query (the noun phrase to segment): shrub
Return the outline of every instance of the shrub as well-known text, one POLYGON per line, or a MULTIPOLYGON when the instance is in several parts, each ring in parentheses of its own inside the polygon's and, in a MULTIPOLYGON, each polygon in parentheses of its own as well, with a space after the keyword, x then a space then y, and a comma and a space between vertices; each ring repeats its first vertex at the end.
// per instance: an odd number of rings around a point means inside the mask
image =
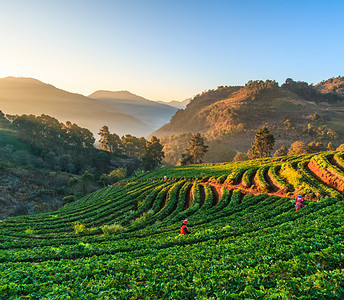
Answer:
POLYGON ((28 227, 25 231, 25 233, 29 235, 33 235, 34 231, 31 227, 28 227))
POLYGON ((75 235, 79 235, 81 233, 85 232, 86 229, 85 224, 79 222, 75 222, 74 224, 73 222, 73 226, 75 234, 75 235))
POLYGON ((104 236, 106 236, 121 232, 124 229, 123 226, 122 226, 118 224, 113 224, 111 225, 104 225, 102 228, 102 229, 104 236))

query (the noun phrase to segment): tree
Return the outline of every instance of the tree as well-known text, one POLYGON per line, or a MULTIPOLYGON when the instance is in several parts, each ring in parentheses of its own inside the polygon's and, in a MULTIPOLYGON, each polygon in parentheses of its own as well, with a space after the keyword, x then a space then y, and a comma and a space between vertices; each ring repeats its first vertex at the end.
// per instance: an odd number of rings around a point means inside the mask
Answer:
POLYGON ((127 173, 126 169, 122 168, 118 168, 111 171, 108 175, 109 183, 112 184, 120 180, 125 178, 127 174, 127 173))
POLYGON ((276 150, 275 154, 274 152, 274 157, 278 157, 285 156, 288 154, 288 150, 286 146, 284 145, 282 145, 280 149, 276 150))
POLYGON ((271 152, 275 143, 275 139, 273 135, 271 134, 266 126, 264 126, 259 130, 258 130, 255 136, 254 140, 251 145, 251 149, 249 149, 248 155, 250 159, 262 158, 271 156, 271 152))
POLYGON ((62 171, 66 171, 70 173, 73 172, 74 168, 74 165, 73 165, 71 156, 68 154, 63 154, 60 159, 59 162, 60 167, 62 171))
POLYGON ((109 150, 111 153, 115 153, 118 152, 121 145, 121 140, 119 136, 115 133, 111 134, 110 134, 108 138, 108 146, 109 150))
POLYGON ((100 134, 99 144, 100 142, 100 149, 106 151, 110 151, 109 146, 109 142, 110 134, 108 126, 106 126, 104 125, 100 130, 98 134, 99 136, 100 134))
POLYGON ((295 141, 291 146, 288 152, 288 155, 301 154, 305 154, 306 152, 306 145, 301 141, 295 141))
POLYGON ((137 157, 135 158, 141 159, 143 156, 145 152, 146 146, 146 142, 147 142, 144 137, 138 138, 129 134, 126 135, 121 137, 121 147, 124 154, 132 158, 137 157))
POLYGON ((161 164, 162 160, 165 156, 164 154, 163 147, 160 143, 160 140, 154 136, 153 135, 150 142, 147 142, 145 153, 142 159, 143 163, 144 170, 146 171, 155 169, 161 164))
POLYGON ((196 133, 196 134, 192 136, 190 140, 188 142, 188 149, 187 147, 182 155, 182 159, 181 164, 183 165, 192 163, 196 164, 197 163, 201 163, 204 155, 208 150, 208 146, 204 145, 204 140, 200 133, 196 133))
POLYGON ((81 185, 82 190, 84 195, 89 193, 92 187, 93 182, 94 184, 95 179, 94 175, 90 173, 87 171, 85 171, 85 172, 81 177, 79 181, 81 185))
POLYGON ((47 153, 44 158, 45 161, 49 167, 50 168, 55 170, 59 163, 59 157, 53 152, 51 151, 47 153))

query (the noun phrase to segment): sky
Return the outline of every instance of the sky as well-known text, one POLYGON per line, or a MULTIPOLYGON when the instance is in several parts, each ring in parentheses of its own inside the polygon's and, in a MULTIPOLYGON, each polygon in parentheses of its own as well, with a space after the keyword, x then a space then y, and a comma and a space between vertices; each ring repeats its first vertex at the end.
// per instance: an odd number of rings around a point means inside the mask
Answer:
POLYGON ((247 81, 273 79, 282 84, 288 76, 293 79, 315 84, 327 78, 344 75, 344 24, 343 19, 344 1, 319 1, 297 0, 282 1, 180 0, 127 0, 123 1, 87 0, 0 0, 0 76, 32 77, 70 92, 88 95, 97 90, 126 90, 151 100, 180 101, 221 85, 244 85, 247 81))

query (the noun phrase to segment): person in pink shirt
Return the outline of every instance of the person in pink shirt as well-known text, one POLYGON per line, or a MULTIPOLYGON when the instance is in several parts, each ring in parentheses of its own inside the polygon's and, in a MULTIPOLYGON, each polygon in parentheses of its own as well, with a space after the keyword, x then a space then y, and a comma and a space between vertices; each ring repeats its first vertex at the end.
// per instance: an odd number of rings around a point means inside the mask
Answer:
POLYGON ((298 211, 300 208, 304 207, 303 202, 303 198, 299 195, 298 195, 295 200, 296 211, 298 211))

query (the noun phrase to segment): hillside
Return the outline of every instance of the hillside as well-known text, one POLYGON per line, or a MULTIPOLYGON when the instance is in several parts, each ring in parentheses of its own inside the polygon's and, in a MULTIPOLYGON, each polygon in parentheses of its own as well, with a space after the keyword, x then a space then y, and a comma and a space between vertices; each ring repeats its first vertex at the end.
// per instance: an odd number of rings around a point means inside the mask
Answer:
POLYGON ((325 80, 316 85, 315 88, 322 93, 332 93, 340 95, 344 95, 344 77, 339 76, 335 78, 331 78, 327 80, 325 80))
POLYGON ((85 127, 92 131, 96 138, 99 130, 103 125, 107 125, 111 131, 121 135, 129 133, 138 136, 146 136, 155 129, 168 121, 175 111, 175 108, 156 103, 151 105, 152 102, 137 96, 137 102, 129 101, 130 105, 125 105, 126 100, 133 100, 125 98, 129 93, 122 94, 121 99, 118 99, 119 103, 117 106, 115 101, 108 101, 104 99, 89 98, 79 94, 71 93, 57 88, 53 86, 31 78, 23 78, 7 77, 0 79, 0 110, 7 114, 33 114, 35 115, 46 114, 56 118, 61 122, 71 121, 75 122, 80 126, 85 127), (153 112, 161 114, 158 118, 153 114, 146 115, 142 119, 137 112, 144 108, 148 111, 154 106, 153 112))
POLYGON ((47 211, 55 210, 61 207, 63 195, 59 194, 57 191, 68 184, 68 182, 73 175, 60 172, 50 172, 46 170, 36 170, 11 167, 0 167, 0 189, 1 193, 0 200, 0 221, 10 216, 24 215, 47 211))
POLYGON ((225 141, 233 148, 243 152, 247 151, 256 131, 264 125, 267 125, 276 138, 276 149, 284 144, 288 146, 297 139, 306 142, 317 140, 325 142, 334 141, 338 142, 344 140, 343 119, 344 97, 336 94, 324 94, 305 82, 296 82, 288 78, 286 83, 280 86, 274 81, 250 81, 243 87, 235 87, 227 86, 205 92, 197 96, 187 105, 185 110, 178 110, 169 123, 152 134, 160 137, 190 132, 194 133, 199 132, 203 134, 210 140, 218 140, 225 141))
POLYGON ((187 98, 189 99, 186 99, 182 101, 171 101, 167 102, 159 101, 158 102, 162 104, 166 104, 170 106, 174 107, 178 109, 184 109, 186 106, 191 100, 191 98, 187 98))
POLYGON ((54 212, 6 219, 0 223, 0 295, 3 299, 26 298, 38 299, 43 297, 81 299, 117 298, 122 299, 201 299, 205 298, 260 299, 266 298, 311 299, 340 299, 344 297, 343 246, 344 209, 343 200, 344 188, 344 152, 328 152, 312 155, 283 157, 278 160, 271 158, 238 163, 198 165, 184 167, 164 168, 97 191, 54 212), (318 201, 305 201, 305 207, 295 212, 293 193, 303 194, 306 199, 318 199, 318 201), (192 234, 181 236, 179 227, 186 217, 189 222, 188 226, 192 234))
MULTIPOLYGON (((111 105, 115 110, 124 114, 132 116, 142 121, 151 129, 150 131, 160 127, 170 120, 171 116, 175 113, 177 109, 171 106, 146 99, 142 97, 133 94, 127 91, 120 91, 116 92, 108 91, 97 91, 88 96, 89 98, 96 99, 98 102, 111 105)), ((122 131, 126 129, 123 127, 122 131)))

